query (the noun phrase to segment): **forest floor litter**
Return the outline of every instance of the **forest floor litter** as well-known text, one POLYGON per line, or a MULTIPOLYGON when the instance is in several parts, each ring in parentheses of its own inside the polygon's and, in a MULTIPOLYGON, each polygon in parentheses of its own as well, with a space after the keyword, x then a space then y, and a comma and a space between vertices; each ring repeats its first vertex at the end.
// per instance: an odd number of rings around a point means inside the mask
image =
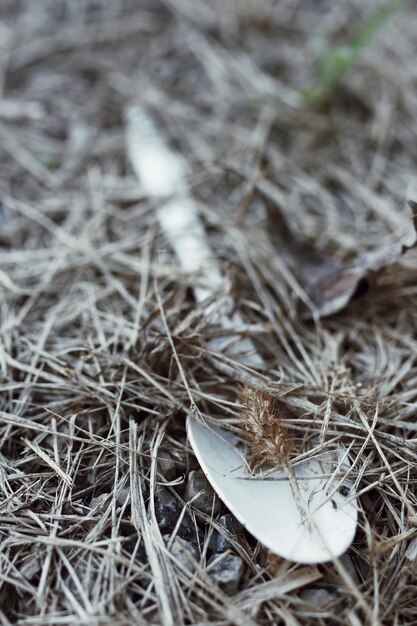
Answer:
POLYGON ((3 0, 0 30, 0 451, 0 624, 25 626, 166 624, 175 625, 397 626, 417 623, 417 302, 415 233, 417 138, 416 8, 406 4, 381 27, 340 82, 319 104, 299 95, 317 80, 312 53, 315 36, 339 46, 385 3, 380 1, 216 0, 42 0, 38 2, 3 0), (348 449, 359 506, 359 524, 353 544, 338 561, 315 565, 295 564, 270 553, 248 533, 212 491, 186 439, 185 420, 193 402, 206 422, 222 416, 232 429, 240 424, 243 382, 290 406, 298 430, 315 433, 321 442, 334 441, 348 449), (192 289, 205 289, 204 275, 182 271, 157 221, 158 199, 144 193, 129 160, 126 111, 136 105, 147 108, 167 141, 186 161, 188 191, 197 204, 209 243, 227 278, 206 306, 225 307, 232 295, 241 324, 233 330, 236 338, 250 338, 265 364, 256 369, 208 343, 226 333, 193 299, 192 289))

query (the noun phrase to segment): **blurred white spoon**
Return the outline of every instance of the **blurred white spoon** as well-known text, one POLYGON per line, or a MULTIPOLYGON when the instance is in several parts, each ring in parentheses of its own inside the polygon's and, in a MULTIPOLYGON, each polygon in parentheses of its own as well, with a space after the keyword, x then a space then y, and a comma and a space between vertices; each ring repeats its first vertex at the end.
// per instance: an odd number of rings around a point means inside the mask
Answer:
MULTIPOLYGON (((319 563, 338 557, 348 548, 355 534, 357 522, 357 505, 353 488, 345 482, 341 485, 339 476, 345 476, 349 469, 346 451, 342 446, 337 452, 324 452, 315 458, 293 468, 308 520, 304 520, 296 503, 286 473, 281 471, 269 473, 267 477, 251 476, 246 469, 232 434, 219 428, 208 427, 190 416, 187 421, 187 429, 190 442, 206 476, 219 496, 242 524, 261 542, 276 554, 294 561, 306 563, 319 563)), ((126 140, 130 161, 145 193, 149 196, 163 200, 158 211, 158 219, 179 260, 181 267, 186 271, 203 273, 207 286, 195 288, 194 293, 197 302, 202 303, 222 285, 224 278, 208 245, 204 229, 199 219, 197 208, 188 192, 186 180, 186 167, 182 158, 169 148, 151 117, 143 107, 131 106, 126 113, 126 140)), ((225 329, 239 327, 244 323, 239 314, 228 315, 214 303, 205 307, 205 314, 217 316, 217 320, 225 329)), ((253 366, 261 365, 262 361, 250 339, 244 338, 239 343, 238 349, 244 356, 244 362, 253 366)), ((216 349, 227 346, 223 338, 214 342, 216 349)))

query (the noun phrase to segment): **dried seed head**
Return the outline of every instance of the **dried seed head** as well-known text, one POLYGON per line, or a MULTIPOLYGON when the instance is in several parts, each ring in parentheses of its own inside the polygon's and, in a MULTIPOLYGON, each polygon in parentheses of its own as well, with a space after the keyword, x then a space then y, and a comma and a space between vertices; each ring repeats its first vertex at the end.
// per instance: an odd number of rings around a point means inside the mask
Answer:
POLYGON ((275 398, 266 390, 258 389, 246 385, 240 389, 239 399, 242 406, 242 423, 245 433, 244 439, 247 445, 250 466, 254 470, 262 466, 278 467, 286 464, 293 447, 293 440, 285 421, 294 417, 285 403, 275 398))

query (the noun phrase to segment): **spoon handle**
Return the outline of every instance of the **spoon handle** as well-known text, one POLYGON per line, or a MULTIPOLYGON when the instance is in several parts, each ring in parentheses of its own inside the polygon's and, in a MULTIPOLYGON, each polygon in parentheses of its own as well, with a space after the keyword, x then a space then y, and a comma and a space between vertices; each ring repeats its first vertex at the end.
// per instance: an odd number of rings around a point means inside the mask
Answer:
MULTIPOLYGON (((127 113, 127 144, 130 161, 146 195, 163 201, 157 212, 158 221, 166 237, 173 248, 183 270, 189 273, 198 273, 204 277, 205 286, 194 286, 193 291, 197 303, 203 304, 224 286, 225 280, 217 262, 208 244, 204 228, 199 218, 197 205, 188 192, 186 165, 182 157, 168 147, 151 116, 141 106, 131 106, 127 113)), ((229 340, 224 338, 212 340, 210 345, 217 350, 227 349, 229 356, 239 353, 246 365, 261 366, 263 362, 250 338, 244 337, 237 343, 231 345, 229 340)), ((225 330, 233 330, 244 325, 244 321, 238 312, 229 313, 234 308, 232 298, 227 299, 227 310, 215 301, 208 302, 204 308, 204 314, 217 322, 225 330)))

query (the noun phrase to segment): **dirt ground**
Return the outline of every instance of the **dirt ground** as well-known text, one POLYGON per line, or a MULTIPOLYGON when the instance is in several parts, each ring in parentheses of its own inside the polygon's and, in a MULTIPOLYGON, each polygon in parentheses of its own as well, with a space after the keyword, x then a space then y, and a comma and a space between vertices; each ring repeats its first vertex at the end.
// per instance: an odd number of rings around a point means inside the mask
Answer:
POLYGON ((385 3, 374 0, 117 0, 2 0, 0 34, 0 500, 0 624, 25 626, 166 624, 341 626, 417 624, 417 502, 416 495, 417 435, 417 301, 415 249, 402 253, 362 281, 352 298, 331 315, 319 317, 317 297, 309 319, 300 312, 309 302, 304 267, 291 265, 279 229, 280 222, 305 248, 342 265, 355 262, 414 231, 405 201, 417 198, 413 180, 417 161, 417 13, 413 3, 394 14, 367 45, 340 83, 320 104, 307 99, 305 90, 318 86, 312 52, 316 39, 340 46, 385 3), (284 397, 325 439, 348 446, 360 512, 355 541, 339 562, 307 567, 275 557, 242 530, 208 488, 201 497, 201 474, 185 436, 185 420, 192 397, 204 419, 235 419, 239 414, 239 387, 246 369, 238 359, 217 354, 208 342, 223 332, 194 301, 191 288, 205 279, 182 271, 156 220, 157 200, 146 197, 134 173, 126 150, 126 110, 133 103, 149 108, 166 140, 187 162, 189 192, 198 204, 209 242, 227 276, 218 302, 232 294, 245 325, 234 332, 252 338, 266 366, 249 374, 273 393, 284 397), (187 386, 173 357, 172 344, 181 363, 187 386))

